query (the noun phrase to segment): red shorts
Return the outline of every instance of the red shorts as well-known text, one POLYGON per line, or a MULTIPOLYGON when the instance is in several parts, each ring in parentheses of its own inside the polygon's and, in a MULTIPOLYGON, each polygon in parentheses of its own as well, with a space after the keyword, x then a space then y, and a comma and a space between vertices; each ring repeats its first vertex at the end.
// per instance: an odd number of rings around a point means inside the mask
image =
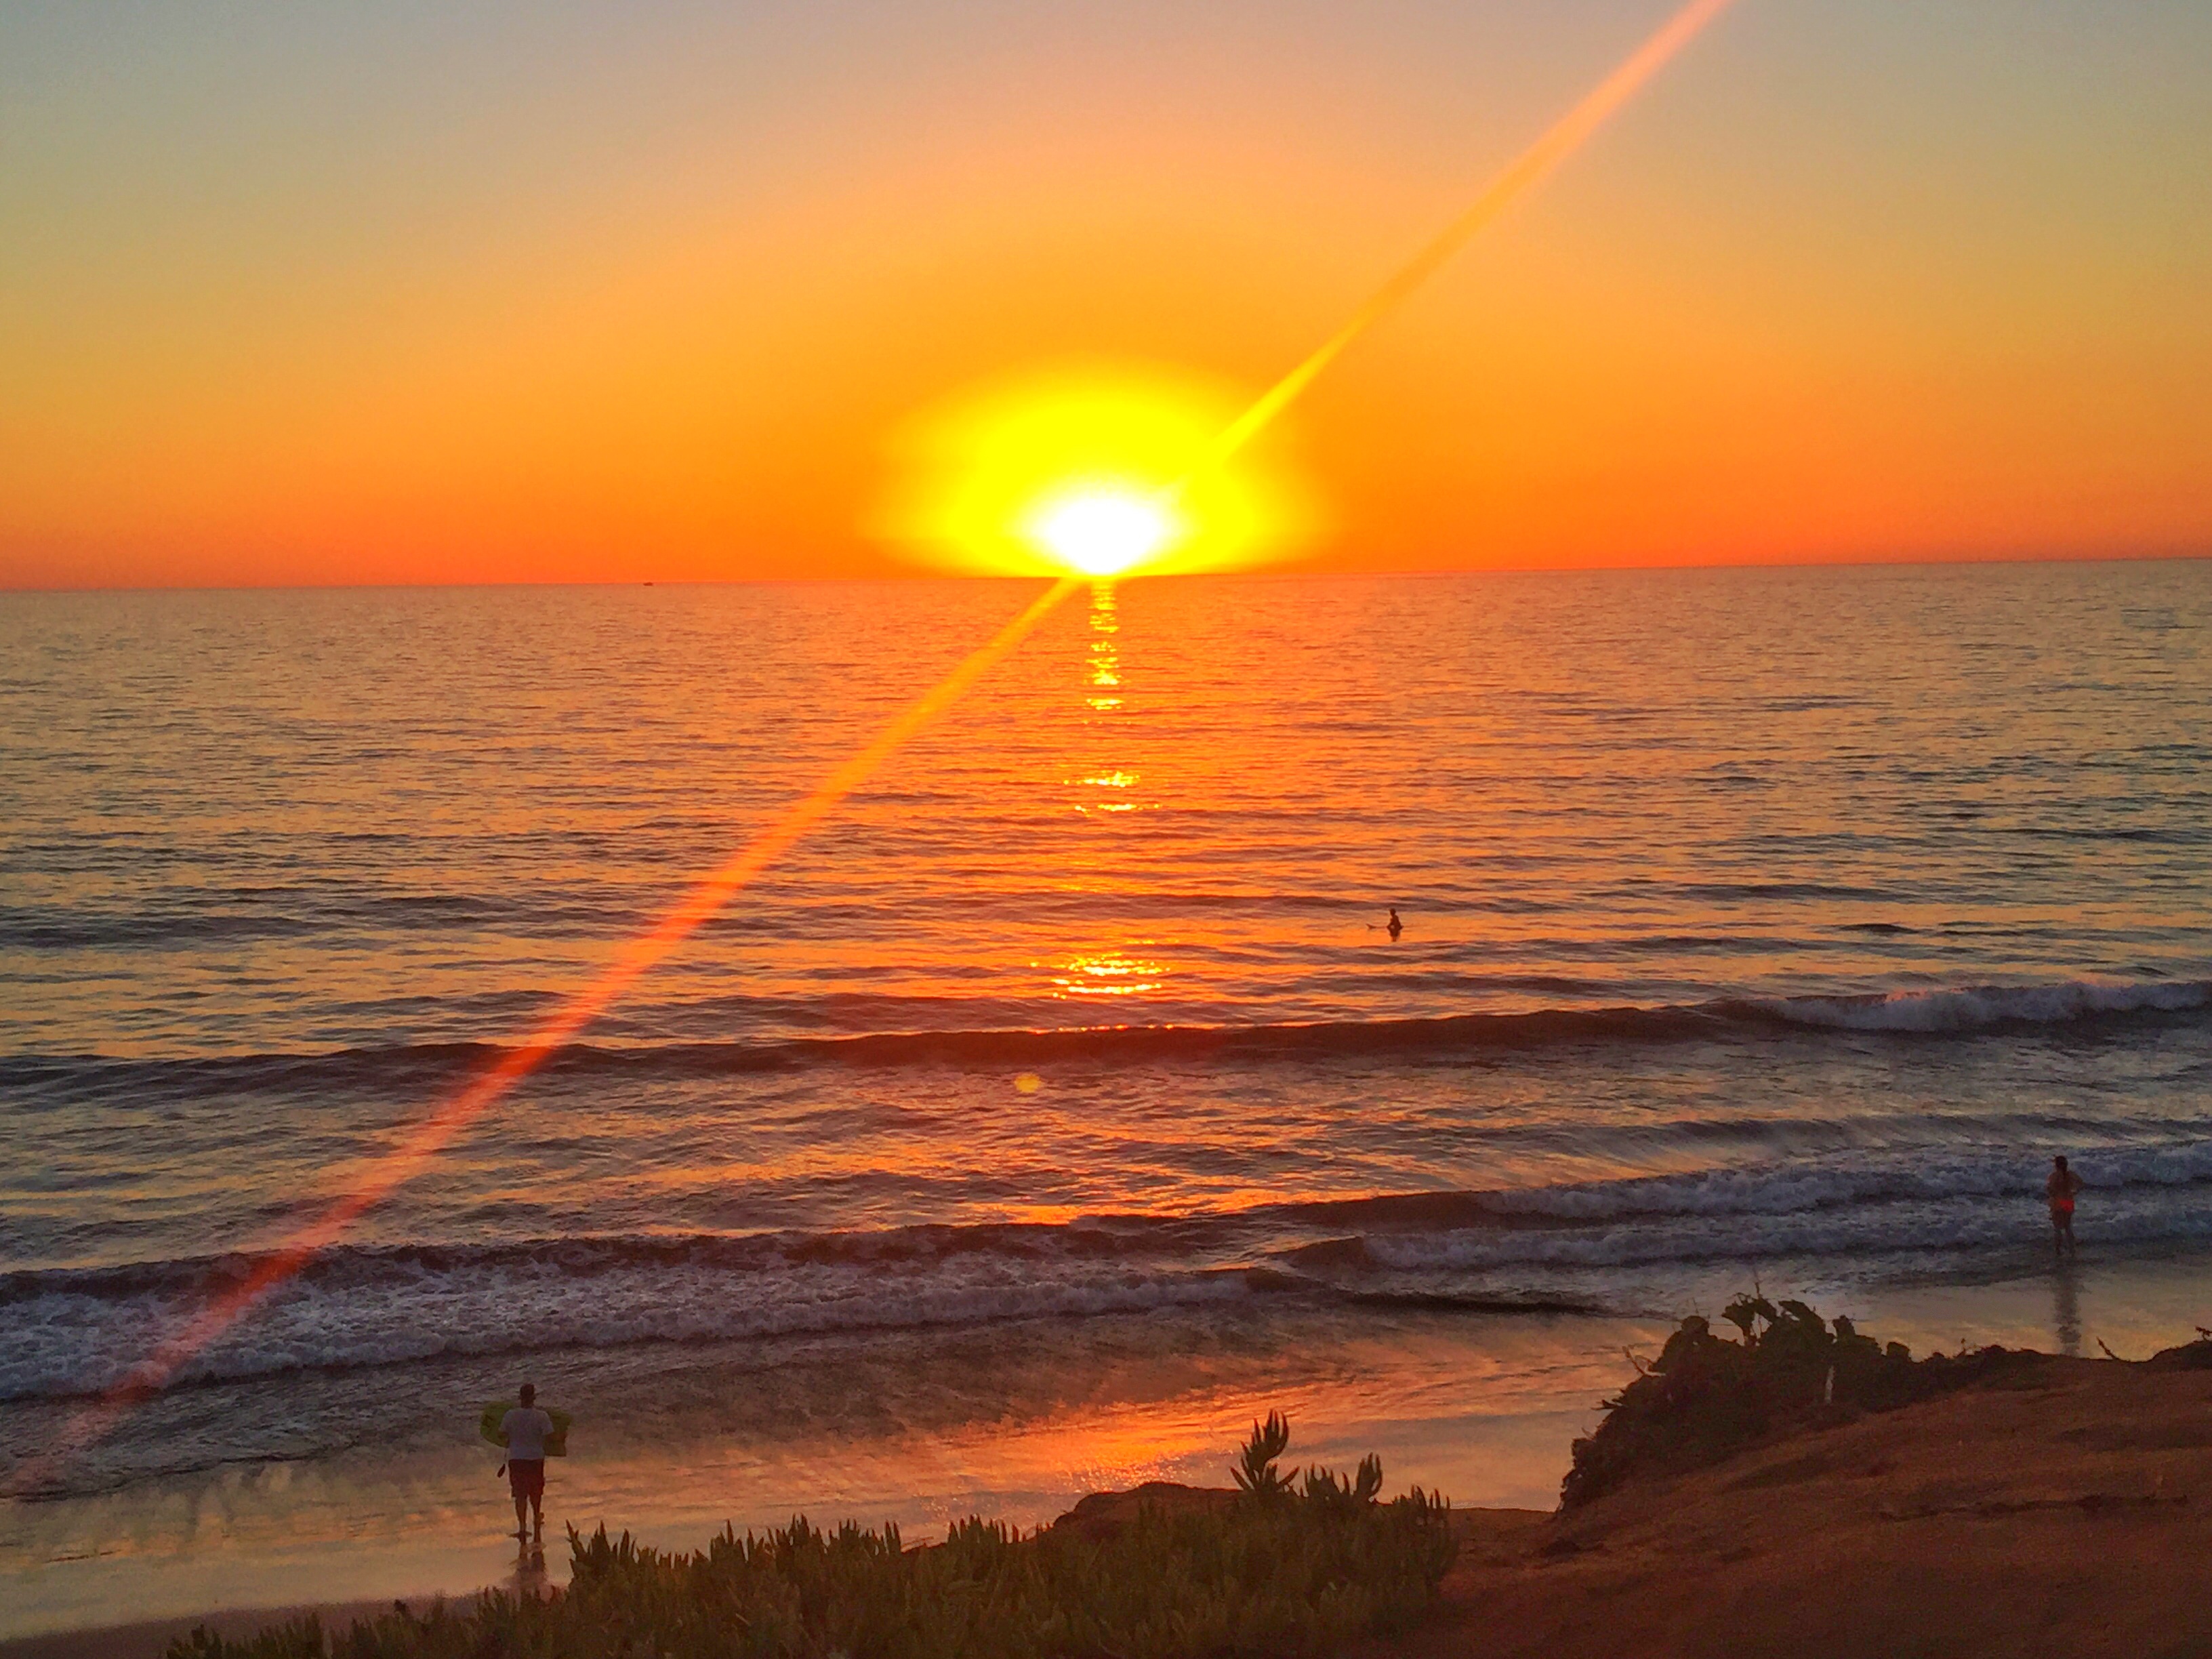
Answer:
POLYGON ((512 1492, 518 1498, 542 1499, 544 1489, 545 1467, 544 1459, 509 1459, 507 1467, 512 1492))
POLYGON ((2051 1202, 2050 1207, 2053 1223, 2063 1221, 2070 1222, 2075 1211, 2075 1204, 2071 1200, 2051 1202))

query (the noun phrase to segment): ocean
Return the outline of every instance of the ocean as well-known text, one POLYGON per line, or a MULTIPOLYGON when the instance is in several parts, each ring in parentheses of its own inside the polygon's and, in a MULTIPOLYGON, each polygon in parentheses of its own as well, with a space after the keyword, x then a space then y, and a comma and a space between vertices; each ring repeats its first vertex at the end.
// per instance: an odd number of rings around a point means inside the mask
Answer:
POLYGON ((1548 1503, 1572 1435, 1675 1319, 1758 1285, 1928 1343, 2154 1344, 2212 1314, 2212 562, 2165 562, 1358 578, 1142 579, 1080 592, 836 816, 426 1169, 86 1448, 51 1458, 76 1414, 581 985, 680 896, 1035 595, 1018 581, 0 596, 0 1633, 299 1595, 471 1588, 496 1576, 508 1514, 474 1413, 526 1375, 580 1423, 553 1513, 693 1544, 723 1520, 899 1518, 918 1534, 975 1507, 1034 1522, 1090 1486, 1164 1474, 1214 1481, 1250 1415, 1287 1403, 1303 1452, 1384 1462, 1466 1501, 1548 1503), (2084 1174, 2079 1267, 2052 1267, 2040 1183, 2060 1152, 2084 1174))

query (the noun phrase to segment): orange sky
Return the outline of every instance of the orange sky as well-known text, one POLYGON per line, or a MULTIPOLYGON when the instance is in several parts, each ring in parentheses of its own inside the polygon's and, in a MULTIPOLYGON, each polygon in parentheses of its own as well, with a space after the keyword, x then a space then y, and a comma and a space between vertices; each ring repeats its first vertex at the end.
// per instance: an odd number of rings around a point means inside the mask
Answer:
MULTIPOLYGON (((874 573, 897 567, 866 530, 900 422, 967 386, 1071 357, 1167 363, 1259 391, 1308 351, 1499 167, 1672 9, 1627 0, 1244 6, 826 3, 801 9, 574 6, 208 14, 198 8, 11 9, 0 28, 0 580, 9 586, 722 579, 874 573)), ((2212 22, 2197 5, 2005 7, 1744 0, 1584 153, 1325 375, 1271 441, 1328 510, 1309 562, 1341 569, 2208 551, 2212 526, 2212 22)))

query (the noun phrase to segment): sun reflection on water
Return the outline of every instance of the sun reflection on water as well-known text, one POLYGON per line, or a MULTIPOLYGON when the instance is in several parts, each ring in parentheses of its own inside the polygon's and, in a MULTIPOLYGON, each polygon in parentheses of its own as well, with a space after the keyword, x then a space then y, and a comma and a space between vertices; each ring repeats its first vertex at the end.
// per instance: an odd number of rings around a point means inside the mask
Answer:
MULTIPOLYGON (((1090 713, 1083 729, 1106 753, 1102 757, 1097 750, 1066 778, 1075 812, 1085 816, 1132 813, 1149 805, 1139 796, 1140 773, 1124 763, 1121 750, 1124 737, 1117 598, 1114 583, 1102 580, 1092 584, 1085 702, 1090 713)), ((1064 999, 1135 997, 1162 989, 1169 969, 1164 963, 1132 952, 1154 947, 1154 940, 1135 940, 1122 945, 1080 948, 1060 958, 1033 964, 1047 975, 1051 995, 1064 999)), ((1085 846, 1103 850, 1107 843, 1085 841, 1085 846)))
MULTIPOLYGON (((1091 953, 1073 955, 1059 965, 1051 980, 1056 996, 1066 998, 1123 997, 1162 990, 1168 969, 1161 963, 1134 957, 1117 949, 1091 953)), ((1140 946, 1152 941, 1136 941, 1140 946)))
POLYGON ((1109 581, 1093 584, 1090 625, 1095 637, 1090 644, 1090 683, 1093 691, 1086 700, 1092 710, 1103 713, 1120 709, 1122 701, 1116 693, 1121 684, 1117 641, 1118 621, 1115 591, 1109 581))
MULTIPOLYGON (((1091 775, 1079 780, 1081 785, 1092 788, 1111 790, 1128 790, 1137 781, 1136 775, 1123 770, 1091 775)), ((1137 809, 1133 800, 1108 797, 1098 800, 1079 804, 1078 811, 1086 812, 1127 812, 1137 809)))
MULTIPOLYGON (((1117 635, 1119 629, 1116 596, 1111 582, 1094 583, 1089 621, 1092 636, 1088 647, 1088 707, 1095 716, 1116 716, 1122 708, 1117 635)), ((1080 813, 1123 813, 1136 810, 1139 804, 1128 793, 1139 782, 1139 775, 1117 763, 1101 763, 1068 781, 1085 793, 1078 796, 1074 809, 1080 813), (1089 793, 1094 791, 1122 792, 1102 796, 1089 793)), ((1103 732, 1112 730, 1103 720, 1091 728, 1103 732)))

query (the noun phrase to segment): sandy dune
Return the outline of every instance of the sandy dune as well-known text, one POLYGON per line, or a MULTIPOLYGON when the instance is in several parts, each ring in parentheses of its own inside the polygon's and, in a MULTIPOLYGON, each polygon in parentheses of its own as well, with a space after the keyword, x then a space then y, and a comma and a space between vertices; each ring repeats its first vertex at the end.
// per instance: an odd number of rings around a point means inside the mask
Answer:
POLYGON ((2124 1656, 2212 1655, 2212 1373, 2053 1358, 1957 1395, 1779 1443, 1685 1477, 1632 1485, 1563 1518, 1526 1511, 1472 1511, 1441 1618, 1411 1640, 1379 1651, 1422 1656, 1615 1659, 1629 1655, 2124 1656))

